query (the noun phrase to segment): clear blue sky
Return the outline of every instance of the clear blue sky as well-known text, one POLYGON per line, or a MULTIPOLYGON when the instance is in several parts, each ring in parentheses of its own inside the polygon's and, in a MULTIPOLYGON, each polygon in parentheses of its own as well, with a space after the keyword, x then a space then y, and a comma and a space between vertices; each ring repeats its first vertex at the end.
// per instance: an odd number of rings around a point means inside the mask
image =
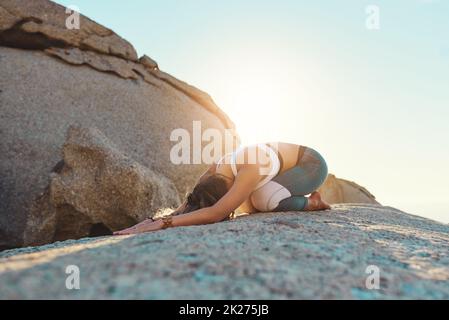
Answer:
POLYGON ((140 55, 146 54, 158 61, 161 69, 208 92, 220 107, 234 119, 245 142, 277 139, 312 146, 321 152, 328 161, 331 172, 364 185, 384 204, 449 223, 449 147, 449 5, 449 1, 440 0, 336 1, 292 1, 234 0, 220 1, 200 0, 122 1, 60 0, 61 5, 76 5, 83 14, 112 29, 133 44, 140 55), (367 30, 365 7, 372 3, 380 8, 380 31, 367 30), (257 119, 256 127, 250 119, 257 119))

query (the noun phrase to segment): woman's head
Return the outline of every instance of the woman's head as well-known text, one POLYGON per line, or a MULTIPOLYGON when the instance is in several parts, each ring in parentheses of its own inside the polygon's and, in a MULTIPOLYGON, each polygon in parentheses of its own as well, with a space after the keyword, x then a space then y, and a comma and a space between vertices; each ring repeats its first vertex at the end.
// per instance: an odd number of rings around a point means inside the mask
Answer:
POLYGON ((227 192, 227 186, 226 182, 224 178, 217 174, 213 174, 203 179, 196 185, 191 193, 187 195, 187 201, 185 209, 184 208, 183 213, 187 213, 203 208, 212 206, 222 198, 227 192))

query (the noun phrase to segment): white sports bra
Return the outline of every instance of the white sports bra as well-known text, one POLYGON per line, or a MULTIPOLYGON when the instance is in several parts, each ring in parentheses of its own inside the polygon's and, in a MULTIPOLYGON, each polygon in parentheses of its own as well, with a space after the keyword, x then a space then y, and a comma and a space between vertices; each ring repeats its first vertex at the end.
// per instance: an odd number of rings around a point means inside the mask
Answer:
POLYGON ((224 163, 229 163, 231 167, 234 177, 238 175, 237 168, 237 163, 258 163, 262 162, 264 165, 266 162, 266 166, 261 166, 261 170, 260 175, 267 175, 263 180, 258 183, 254 190, 256 190, 262 187, 278 174, 281 166, 279 158, 276 152, 270 147, 265 144, 256 144, 245 147, 241 147, 235 151, 227 154, 222 157, 217 163, 217 167, 224 163), (245 149, 249 150, 247 151, 249 159, 245 159, 245 149), (261 149, 265 152, 260 152, 261 149))

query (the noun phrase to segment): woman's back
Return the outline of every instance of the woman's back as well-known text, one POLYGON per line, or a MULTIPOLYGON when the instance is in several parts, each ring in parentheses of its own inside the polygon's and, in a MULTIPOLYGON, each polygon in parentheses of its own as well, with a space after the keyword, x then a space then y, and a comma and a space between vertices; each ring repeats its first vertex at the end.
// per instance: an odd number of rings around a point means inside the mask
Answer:
POLYGON ((241 166, 248 164, 256 164, 260 166, 262 170, 260 170, 261 180, 266 176, 272 175, 274 169, 276 171, 274 175, 282 173, 296 165, 302 149, 303 147, 296 144, 280 142, 269 142, 271 143, 253 145, 242 147, 230 154, 225 155, 217 164, 216 171, 230 178, 236 175, 241 166), (273 154, 276 154, 276 158, 274 158, 273 154), (272 162, 280 162, 277 164, 272 162))
MULTIPOLYGON (((242 147, 230 154, 225 155, 217 164, 216 169, 216 173, 226 177, 231 180, 233 180, 242 166, 249 164, 259 165, 259 182, 255 189, 259 189, 265 185, 276 176, 281 174, 297 165, 298 161, 304 149, 301 145, 279 142, 271 142, 271 143, 252 145, 242 147)), ((249 213, 258 211, 253 206, 249 197, 237 210, 237 212, 247 212, 249 213)))
POLYGON ((281 163, 281 167, 279 173, 280 174, 290 169, 295 166, 303 151, 302 150, 304 147, 296 144, 280 142, 278 143, 269 143, 270 146, 277 151, 280 157, 281 163))

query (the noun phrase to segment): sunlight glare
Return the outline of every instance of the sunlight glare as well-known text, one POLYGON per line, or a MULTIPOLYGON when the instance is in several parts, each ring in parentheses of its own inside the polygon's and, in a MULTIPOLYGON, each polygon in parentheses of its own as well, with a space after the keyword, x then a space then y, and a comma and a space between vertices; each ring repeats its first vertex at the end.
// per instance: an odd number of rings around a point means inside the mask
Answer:
POLYGON ((241 52, 241 57, 232 61, 242 61, 239 66, 223 66, 222 73, 220 77, 224 89, 218 97, 217 102, 230 116, 235 122, 243 144, 247 144, 266 141, 284 141, 289 137, 288 127, 292 125, 292 118, 301 108, 300 102, 305 100, 304 92, 299 89, 301 85, 299 80, 294 78, 290 70, 295 67, 290 64, 287 68, 278 62, 282 59, 276 59, 276 66, 267 65, 267 61, 273 61, 273 57, 266 57, 252 58, 241 52))

